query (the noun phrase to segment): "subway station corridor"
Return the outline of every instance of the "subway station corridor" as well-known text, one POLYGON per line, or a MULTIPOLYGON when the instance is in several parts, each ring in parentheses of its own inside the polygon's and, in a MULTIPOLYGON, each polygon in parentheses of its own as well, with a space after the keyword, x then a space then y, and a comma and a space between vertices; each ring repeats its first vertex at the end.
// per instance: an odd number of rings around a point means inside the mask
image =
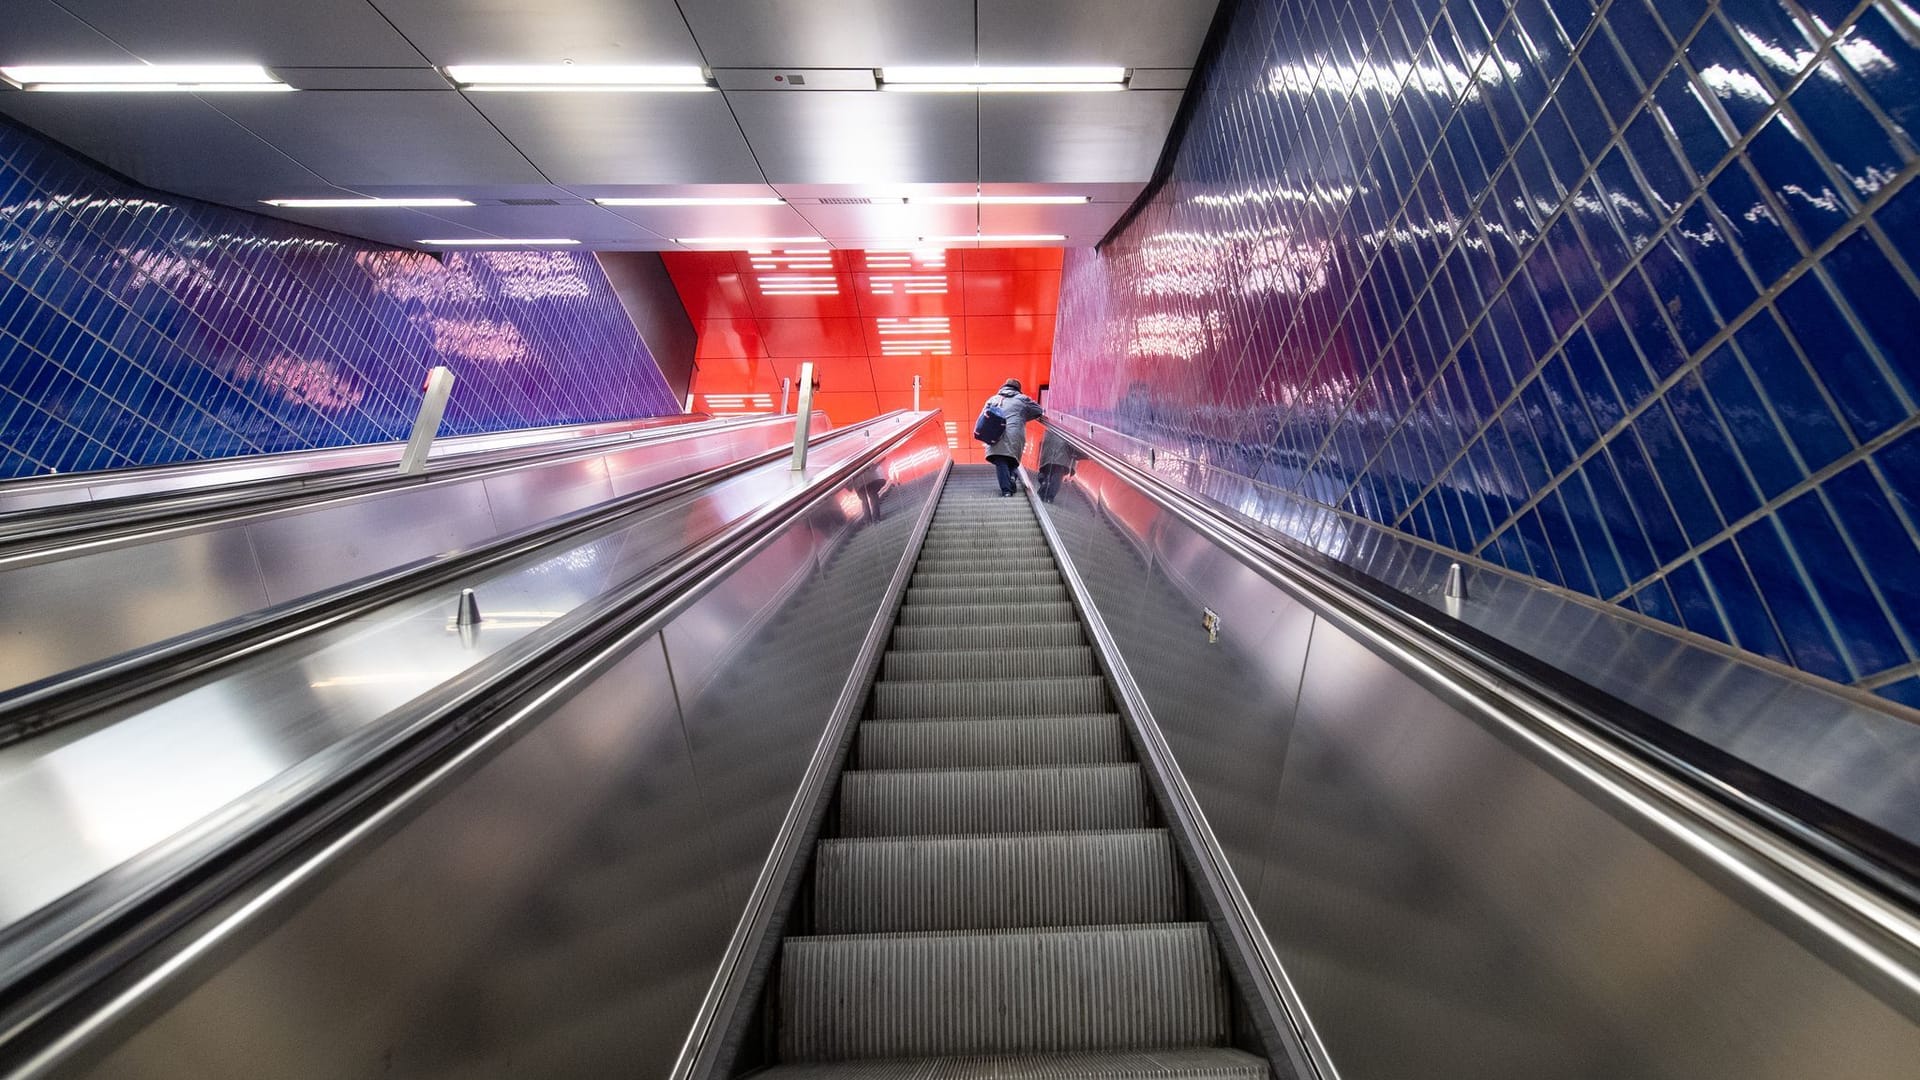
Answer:
POLYGON ((1914 1080, 1920 1061, 1920 7, 1897 0, 0 0, 0 1080, 747 1080, 1914 1080))

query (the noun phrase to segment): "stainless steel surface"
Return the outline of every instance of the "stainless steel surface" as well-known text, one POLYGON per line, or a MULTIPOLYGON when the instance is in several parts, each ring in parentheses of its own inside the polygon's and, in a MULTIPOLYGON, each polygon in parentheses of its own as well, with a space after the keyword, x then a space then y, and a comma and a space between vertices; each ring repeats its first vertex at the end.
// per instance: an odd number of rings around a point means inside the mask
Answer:
POLYGON ((1466 703, 1482 689, 1456 683, 1303 601, 1138 492, 1095 460, 1085 460, 1047 512, 1107 625, 1271 949, 1342 1078, 1592 1076, 1774 1078, 1907 1076, 1920 1056, 1920 989, 1902 915, 1876 926, 1870 905, 1850 912, 1820 891, 1812 869, 1670 789, 1548 724, 1500 724, 1466 703), (1211 647, 1191 616, 1202 604, 1223 613, 1227 632, 1211 647), (1126 587, 1099 581, 1114 571, 1135 574, 1126 587))
POLYGON ((1054 0, 1042 5, 1021 0, 981 0, 977 5, 980 64, 1027 64, 1122 63, 1132 68, 1192 68, 1219 0, 1054 0))
MULTIPOLYGON (((280 478, 295 479, 343 470, 398 462, 405 444, 392 442, 210 460, 181 464, 0 481, 0 513, 168 492, 179 492, 280 478)), ((434 464, 449 463, 464 455, 525 448, 621 434, 650 435, 672 428, 714 423, 704 414, 648 418, 621 422, 558 426, 437 439, 428 456, 434 464)))
POLYGON ((428 374, 421 403, 397 469, 402 475, 416 475, 424 472, 430 448, 437 434, 453 386, 454 375, 448 367, 436 365, 428 374))
POLYGON ((1012 94, 979 94, 979 175, 982 182, 1016 182, 1043 179, 1057 183, 1149 180, 1183 95, 1181 91, 1130 90, 1124 93, 1012 94))
POLYGON ((22 685, 437 553, 463 547, 619 495, 628 494, 781 445, 789 438, 790 419, 778 418, 759 423, 721 425, 675 438, 589 449, 580 456, 504 471, 424 482, 290 510, 240 517, 199 527, 0 559, 0 611, 9 612, 0 639, 0 690, 22 685))
POLYGON ((814 364, 809 361, 801 364, 799 374, 801 387, 798 417, 795 423, 791 469, 795 472, 802 472, 806 468, 808 445, 808 430, 816 384, 814 376, 814 364))
POLYGON ((913 94, 838 91, 801 94, 767 92, 731 94, 734 112, 769 183, 841 184, 971 182, 980 178, 978 109, 975 94, 913 94))
MULTIPOLYGON (((722 962, 751 886, 840 697, 946 452, 937 426, 924 427, 724 572, 725 576, 655 631, 647 621, 565 679, 557 698, 531 702, 340 839, 299 859, 250 901, 208 914, 171 962, 129 985, 10 1076, 193 1077, 436 1075, 471 1077, 658 1075, 671 1066, 722 962)), ((823 470, 876 444, 845 438, 816 452, 823 470)), ((765 490, 793 491, 796 481, 781 463, 753 474, 765 490)), ((481 641, 504 615, 489 606, 481 641)))
MULTIPOLYGON (((1911 843, 1920 843, 1920 719, 1882 698, 1819 680, 1632 614, 1537 586, 1491 564, 1472 564, 1471 597, 1450 607, 1443 596, 1446 567, 1459 556, 1351 518, 1309 511, 1273 488, 1196 465, 1170 452, 1158 456, 1157 471, 1188 492, 1236 512, 1269 514, 1250 525, 1283 546, 1305 535, 1315 548, 1424 603, 1497 638, 1747 763, 1911 843)), ((1107 428, 1069 417, 1075 435, 1088 428, 1091 442, 1142 468, 1148 464, 1149 448, 1107 428)))
POLYGON ((774 67, 877 68, 887 64, 969 64, 975 62, 976 30, 973 6, 940 0, 843 0, 825 4, 812 0, 700 0, 682 5, 682 10, 701 45, 706 62, 717 67, 774 67))

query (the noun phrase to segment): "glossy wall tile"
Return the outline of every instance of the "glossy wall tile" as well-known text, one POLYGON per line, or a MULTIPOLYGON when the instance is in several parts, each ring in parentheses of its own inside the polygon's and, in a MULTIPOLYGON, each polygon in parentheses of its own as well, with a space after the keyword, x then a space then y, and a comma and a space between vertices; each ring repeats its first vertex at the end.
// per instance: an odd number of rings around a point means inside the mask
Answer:
POLYGON ((149 191, 120 181, 33 134, 0 122, 0 479, 405 438, 429 367, 446 363, 458 377, 441 432, 455 434, 676 413, 679 407, 592 256, 549 252, 469 252, 435 258, 149 191))
POLYGON ((1256 479, 1320 512, 1248 506, 1323 547, 1344 520, 1383 523, 1433 546, 1598 598, 1816 674, 1920 706, 1920 186, 1913 181, 1920 124, 1920 13, 1899 0, 1516 0, 1242 0, 1203 78, 1169 180, 1113 244, 1068 254, 1055 352, 1055 403, 1204 465, 1256 479))

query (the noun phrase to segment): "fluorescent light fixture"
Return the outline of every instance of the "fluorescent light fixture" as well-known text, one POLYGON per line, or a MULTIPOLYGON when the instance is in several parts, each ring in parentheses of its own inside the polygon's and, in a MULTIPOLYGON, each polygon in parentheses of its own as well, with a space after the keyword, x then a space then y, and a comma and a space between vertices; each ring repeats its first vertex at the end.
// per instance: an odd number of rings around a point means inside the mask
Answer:
POLYGON ((450 65, 443 70, 461 89, 473 91, 581 91, 702 92, 713 90, 700 66, 583 65, 570 64, 484 65, 450 65))
POLYGON ((1115 91, 1125 89, 1126 68, 1105 66, 1008 66, 1004 67, 932 66, 928 67, 888 67, 881 70, 882 88, 886 90, 925 92, 1040 92, 1115 91))
POLYGON ((295 90, 258 65, 177 64, 163 65, 126 63, 120 64, 54 65, 24 65, 0 67, 0 77, 27 91, 74 92, 287 92, 295 90))
POLYGON ((1042 242, 1063 241, 1067 239, 1066 234, 979 234, 970 236, 936 236, 920 237, 921 241, 929 243, 1000 242, 1042 242))
POLYGON ((424 245, 457 247, 461 246, 482 247, 517 246, 566 246, 577 245, 581 242, 577 239, 563 238, 450 238, 448 239, 424 239, 417 242, 424 245))
POLYGON ((907 201, 911 204, 944 205, 1077 205, 1091 203, 1091 195, 972 195, 968 196, 921 196, 909 197, 907 201))
POLYGON ((355 198, 291 198, 262 200, 265 204, 283 208, 311 209, 354 208, 458 207, 468 207, 476 204, 468 200, 454 197, 385 198, 359 197, 355 198))
POLYGON ((689 245, 725 245, 746 248, 764 248, 790 245, 824 243, 820 236, 803 236, 773 237, 759 236, 757 237, 708 237, 674 238, 674 242, 689 245))
POLYGON ((785 199, 777 197, 721 197, 685 196, 681 197, 626 197, 598 198, 593 201, 600 206, 615 207, 672 207, 695 206, 777 206, 787 204, 785 199))

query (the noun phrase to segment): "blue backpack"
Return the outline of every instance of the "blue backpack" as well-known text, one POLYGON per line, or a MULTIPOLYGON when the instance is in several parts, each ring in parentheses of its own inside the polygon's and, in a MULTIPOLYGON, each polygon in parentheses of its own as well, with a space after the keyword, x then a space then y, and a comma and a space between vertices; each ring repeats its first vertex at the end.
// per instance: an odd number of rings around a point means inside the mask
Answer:
POLYGON ((1006 414, 996 402, 989 402, 984 408, 977 420, 973 432, 973 438, 977 441, 988 444, 996 443, 1005 432, 1007 424, 1006 414))

